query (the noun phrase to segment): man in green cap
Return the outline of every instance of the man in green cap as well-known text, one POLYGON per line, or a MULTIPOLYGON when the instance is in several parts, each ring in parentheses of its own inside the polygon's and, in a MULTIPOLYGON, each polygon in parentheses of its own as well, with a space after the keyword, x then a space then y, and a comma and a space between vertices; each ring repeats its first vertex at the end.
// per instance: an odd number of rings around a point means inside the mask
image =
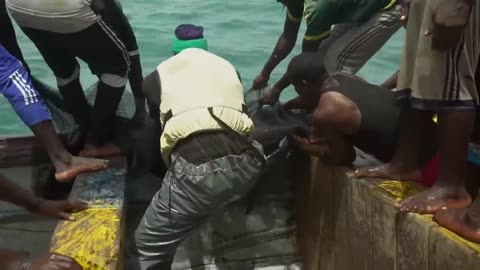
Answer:
POLYGON ((160 190, 156 193, 136 231, 135 238, 131 244, 133 259, 126 261, 137 265, 129 265, 127 269, 151 270, 156 269, 170 269, 177 248, 185 238, 215 211, 220 210, 228 204, 243 197, 256 183, 265 165, 265 156, 259 143, 248 138, 254 127, 253 122, 248 114, 244 98, 244 90, 236 69, 226 60, 207 51, 208 45, 204 37, 202 27, 191 25, 180 25, 175 32, 175 39, 172 44, 173 56, 160 64, 153 72, 144 79, 143 88, 147 100, 158 108, 157 112, 163 129, 160 139, 160 148, 163 159, 169 167, 160 190))

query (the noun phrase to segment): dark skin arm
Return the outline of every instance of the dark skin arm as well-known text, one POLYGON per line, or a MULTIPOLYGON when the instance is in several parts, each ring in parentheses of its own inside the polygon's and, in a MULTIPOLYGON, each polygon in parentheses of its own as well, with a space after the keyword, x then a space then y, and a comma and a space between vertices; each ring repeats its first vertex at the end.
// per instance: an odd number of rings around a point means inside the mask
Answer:
MULTIPOLYGON (((65 201, 49 201, 38 197, 28 190, 20 186, 0 175, 0 200, 9 202, 25 208, 31 212, 62 219, 69 220, 74 220, 70 217, 69 212, 83 210, 87 208, 87 204, 65 201)), ((57 255, 53 256, 49 255, 32 260, 30 264, 29 270, 80 270, 83 268, 73 259, 68 257, 57 255)), ((0 250, 0 269, 11 270, 17 270, 21 267, 26 258, 24 253, 15 251, 4 250, 0 250)))
POLYGON ((85 210, 87 207, 86 203, 66 201, 53 201, 45 200, 36 196, 30 191, 20 186, 0 175, 0 200, 9 202, 22 207, 34 213, 42 214, 43 215, 66 220, 72 220, 72 217, 70 217, 69 212, 85 210))
POLYGON ((289 19, 287 14, 284 26, 284 30, 279 38, 273 51, 267 62, 264 66, 259 76, 254 80, 253 87, 255 89, 260 89, 265 88, 267 84, 271 74, 274 69, 290 54, 293 49, 295 45, 301 23, 301 21, 294 21, 289 19))
MULTIPOLYGON (((284 73, 284 74, 278 82, 270 89, 265 94, 263 101, 266 104, 268 104, 272 105, 276 102, 277 102, 283 90, 288 87, 291 83, 286 73, 284 73)), ((305 40, 304 38, 302 45, 302 52, 316 52, 318 49, 323 39, 315 40, 305 40)), ((255 86, 255 81, 254 84, 255 86)))
POLYGON ((282 108, 287 111, 292 110, 299 109, 303 109, 304 107, 303 103, 302 103, 300 98, 298 97, 297 97, 293 99, 283 104, 282 103, 282 108))
POLYGON ((157 71, 155 69, 153 72, 148 75, 144 78, 142 87, 143 93, 145 96, 149 104, 151 104, 153 108, 154 107, 158 108, 160 106, 161 96, 161 84, 160 77, 157 71))
POLYGON ((313 138, 309 139, 303 138, 303 141, 295 140, 301 149, 313 155, 320 157, 330 164, 343 165, 351 165, 355 158, 355 153, 352 142, 349 138, 358 128, 360 119, 358 110, 351 100, 338 93, 336 93, 328 99, 321 98, 313 113, 313 138))

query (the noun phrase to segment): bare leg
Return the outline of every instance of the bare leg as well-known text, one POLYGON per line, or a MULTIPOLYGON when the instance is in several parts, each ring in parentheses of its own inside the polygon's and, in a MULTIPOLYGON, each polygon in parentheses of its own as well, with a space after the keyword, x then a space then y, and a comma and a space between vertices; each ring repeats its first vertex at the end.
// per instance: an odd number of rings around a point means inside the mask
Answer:
POLYGON ((67 152, 56 133, 52 125, 51 121, 44 121, 31 127, 32 130, 35 135, 45 146, 56 170, 55 177, 58 181, 67 181, 72 179, 82 172, 95 171, 105 169, 108 165, 108 160, 86 158, 76 157, 67 152))
POLYGON ((442 226, 458 234, 468 240, 478 243, 480 243, 480 194, 478 194, 475 200, 472 205, 468 208, 462 209, 450 209, 440 210, 434 214, 434 220, 442 226))
POLYGON ((399 141, 395 153, 391 162, 386 164, 374 167, 364 168, 355 171, 355 177, 383 178, 398 180, 408 180, 419 181, 420 177, 419 162, 419 150, 423 139, 424 129, 432 119, 432 113, 429 112, 408 110, 402 113, 400 121, 400 130, 399 141))
POLYGON ((475 116, 475 112, 444 112, 439 114, 439 152, 440 156, 439 171, 439 176, 435 185, 431 188, 415 195, 399 203, 398 207, 401 211, 423 213, 434 213, 443 207, 452 208, 462 208, 466 207, 471 203, 471 199, 465 188, 465 179, 467 168, 467 156, 468 144, 473 128, 475 116))

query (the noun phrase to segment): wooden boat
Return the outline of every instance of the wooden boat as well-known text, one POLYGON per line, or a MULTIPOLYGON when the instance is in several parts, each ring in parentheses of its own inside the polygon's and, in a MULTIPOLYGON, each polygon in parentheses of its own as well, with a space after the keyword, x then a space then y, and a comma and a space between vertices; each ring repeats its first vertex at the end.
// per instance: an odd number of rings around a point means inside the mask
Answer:
MULTIPOLYGON (((0 248, 20 250, 25 249, 36 255, 44 253, 49 250, 49 243, 57 221, 42 217, 36 216, 23 209, 0 201, 0 248)), ((0 138, 0 174, 1 174, 21 185, 28 188, 38 188, 38 184, 34 176, 42 166, 42 164, 49 164, 48 156, 42 147, 34 137, 27 135, 22 136, 8 136, 0 138)))
MULTIPOLYGON (((436 225, 429 216, 398 214, 394 208, 395 201, 422 190, 418 185, 393 181, 361 180, 353 179, 345 168, 327 166, 316 159, 297 154, 290 160, 285 160, 274 169, 266 173, 251 197, 228 206, 225 211, 213 217, 182 244, 176 255, 173 269, 253 269, 260 270, 303 269, 321 270, 326 269, 344 270, 349 269, 404 269, 425 270, 429 269, 476 270, 480 264, 480 245, 469 242, 436 225), (296 170, 290 175, 280 169, 291 166, 294 161, 296 170)), ((92 205, 91 209, 78 214, 76 222, 62 222, 32 215, 25 210, 0 202, 0 248, 29 250, 35 256, 51 251, 71 256, 78 260, 86 270, 125 269, 125 241, 133 232, 151 198, 161 185, 161 178, 152 174, 128 176, 124 157, 113 157, 110 170, 99 173, 84 174, 78 177, 69 196, 86 200, 92 205)), ((49 160, 42 146, 32 136, 9 136, 0 139, 0 173, 27 187, 32 187, 38 192, 45 192, 48 181, 37 183, 40 170, 48 176, 49 160)), ((67 195, 71 187, 56 189, 56 194, 67 195)))

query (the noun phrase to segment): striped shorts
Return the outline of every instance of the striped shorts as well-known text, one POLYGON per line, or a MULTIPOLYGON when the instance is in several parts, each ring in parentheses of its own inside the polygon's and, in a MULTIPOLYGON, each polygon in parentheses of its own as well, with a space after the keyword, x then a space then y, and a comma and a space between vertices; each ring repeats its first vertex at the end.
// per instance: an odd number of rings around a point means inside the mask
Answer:
POLYGON ((349 23, 334 25, 331 30, 329 37, 320 45, 319 52, 324 58, 325 65, 329 73, 340 72, 344 72, 352 75, 357 73, 383 46, 401 27, 400 19, 399 6, 379 12, 364 23, 358 25, 353 23, 349 23))
MULTIPOLYGON (((59 33, 50 31, 31 28, 21 27, 23 31, 31 40, 35 45, 55 75, 59 86, 66 85, 80 76, 79 71, 79 64, 76 58, 78 57, 88 64, 88 66, 92 73, 98 76, 102 82, 111 87, 118 88, 125 87, 130 69, 130 57, 126 47, 117 34, 114 28, 107 22, 99 18, 97 22, 85 29, 77 32, 69 33, 59 33)), ((31 17, 35 20, 35 15, 31 17)))
POLYGON ((31 82, 28 73, 25 68, 22 66, 0 82, 0 91, 8 101, 22 121, 28 126, 31 127, 43 121, 51 120, 51 115, 45 104, 31 82))
POLYGON ((475 0, 470 17, 462 38, 455 48, 441 51, 432 49, 432 36, 424 34, 432 24, 432 11, 442 0, 413 0, 411 4, 405 44, 399 77, 397 94, 399 98, 408 101, 411 108, 420 110, 435 111, 453 110, 458 111, 471 111, 477 108, 479 100, 475 79, 480 50, 480 27, 479 22, 480 6, 475 0))

